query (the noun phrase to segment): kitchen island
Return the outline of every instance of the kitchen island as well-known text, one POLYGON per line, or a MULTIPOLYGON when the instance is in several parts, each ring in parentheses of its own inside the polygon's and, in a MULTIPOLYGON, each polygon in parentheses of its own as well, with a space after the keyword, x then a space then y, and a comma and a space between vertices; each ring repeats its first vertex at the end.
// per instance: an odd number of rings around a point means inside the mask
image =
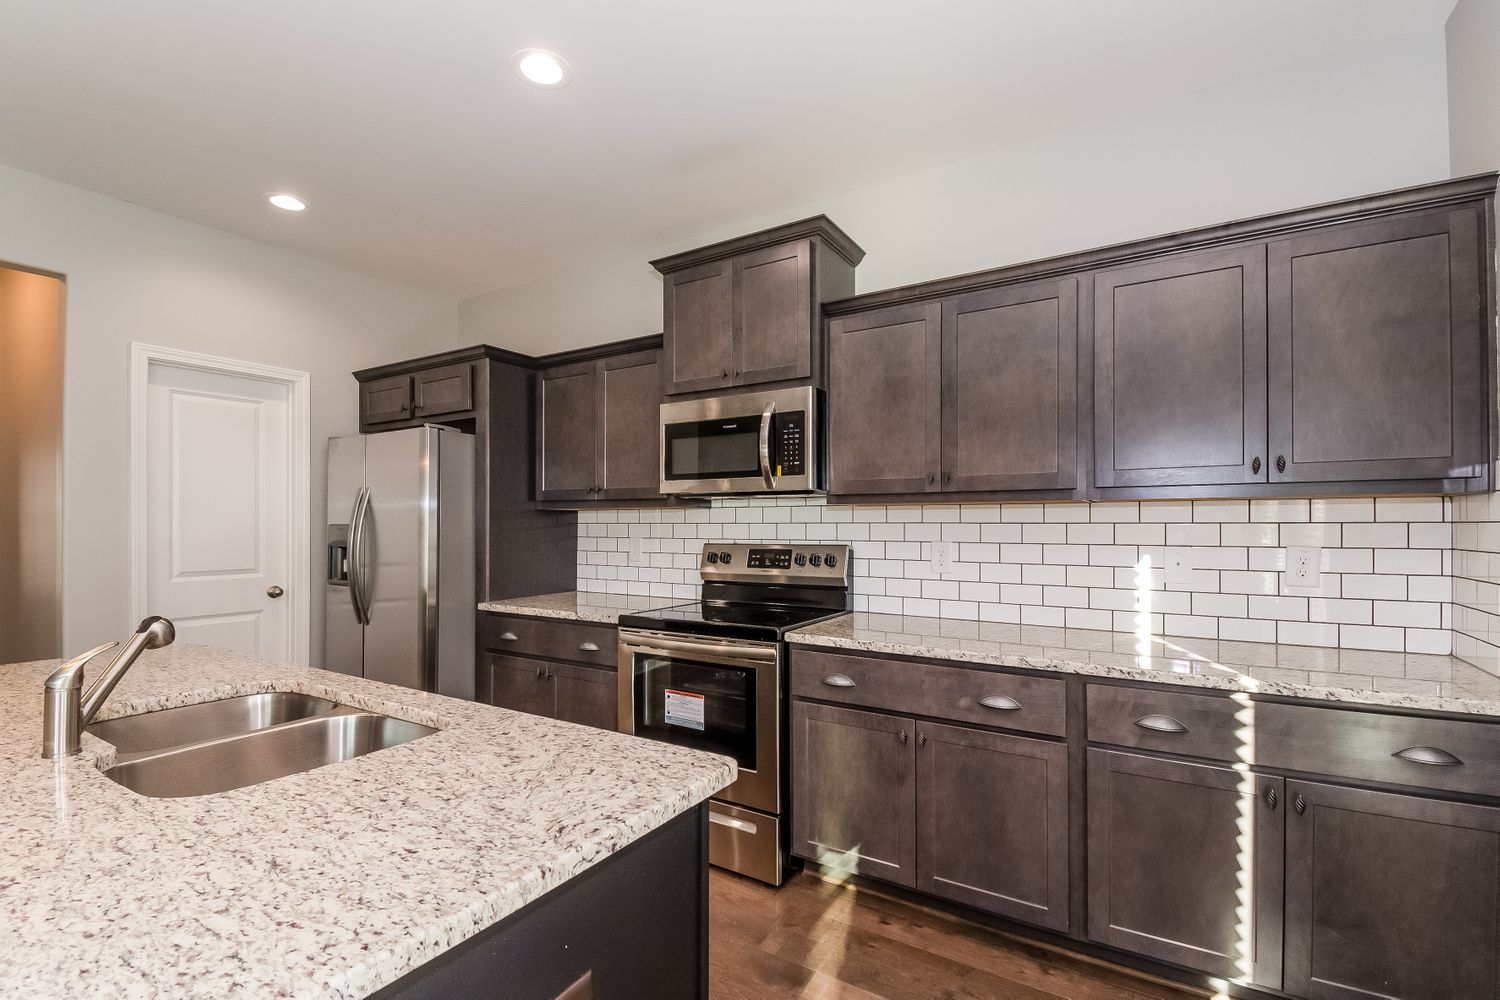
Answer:
MULTIPOLYGON (((431 727, 437 732, 365 756, 215 795, 155 799, 127 790, 100 773, 114 761, 113 747, 85 732, 81 754, 54 762, 39 757, 42 682, 56 662, 0 666, 0 704, 8 723, 0 735, 0 805, 6 819, 0 845, 0 996, 339 997, 438 995, 481 974, 488 996, 557 997, 578 977, 542 967, 548 946, 585 953, 607 935, 562 926, 581 913, 608 917, 620 939, 667 932, 653 917, 665 899, 686 900, 688 931, 672 950, 691 980, 706 963, 706 851, 700 804, 735 778, 734 763, 725 758, 356 678, 202 647, 176 646, 146 654, 100 711, 99 720, 261 692, 300 692, 431 727)), ((617 967, 631 956, 611 953, 617 988, 604 995, 638 996, 617 967)))

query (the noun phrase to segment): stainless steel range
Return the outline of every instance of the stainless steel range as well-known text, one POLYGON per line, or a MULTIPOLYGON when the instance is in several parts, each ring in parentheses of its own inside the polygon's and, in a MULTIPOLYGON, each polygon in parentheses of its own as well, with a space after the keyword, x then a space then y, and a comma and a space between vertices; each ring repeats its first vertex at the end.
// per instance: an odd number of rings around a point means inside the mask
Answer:
POLYGON ((710 801, 710 860, 714 864, 778 886, 784 878, 787 853, 787 791, 786 632, 843 613, 849 608, 850 550, 846 544, 743 544, 709 543, 701 554, 702 601, 622 616, 619 621, 619 721, 623 732, 731 756, 739 763, 739 778, 710 801))

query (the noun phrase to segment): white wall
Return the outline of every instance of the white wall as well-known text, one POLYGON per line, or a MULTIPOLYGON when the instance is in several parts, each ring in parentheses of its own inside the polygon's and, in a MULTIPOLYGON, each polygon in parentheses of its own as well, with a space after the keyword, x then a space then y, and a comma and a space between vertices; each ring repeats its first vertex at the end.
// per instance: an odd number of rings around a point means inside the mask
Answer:
POLYGON ((1450 146, 1451 166, 1455 176, 1500 169, 1500 3, 1495 0, 1458 0, 1446 26, 1450 146))
MULTIPOLYGON (((1099 118, 1040 138, 753 219, 732 220, 717 231, 611 258, 586 260, 551 278, 474 297, 459 304, 459 337, 538 354, 660 331, 661 284, 647 263, 653 257, 824 211, 869 251, 858 273, 858 291, 869 291, 1448 177, 1445 40, 1437 29, 1220 86, 1143 108, 1112 107, 1101 93, 1099 118)), ((893 141, 899 141, 900 122, 889 123, 893 141)))
MULTIPOLYGON (((0 261, 56 272, 67 277, 64 434, 64 647, 74 652, 129 629, 128 558, 128 344, 138 341, 304 370, 311 374, 312 492, 306 507, 313 524, 314 563, 291 585, 312 588, 322 543, 325 437, 357 430, 354 369, 456 346, 454 301, 388 284, 334 266, 0 166, 0 261)), ((321 587, 313 589, 313 659, 321 659, 321 587)))

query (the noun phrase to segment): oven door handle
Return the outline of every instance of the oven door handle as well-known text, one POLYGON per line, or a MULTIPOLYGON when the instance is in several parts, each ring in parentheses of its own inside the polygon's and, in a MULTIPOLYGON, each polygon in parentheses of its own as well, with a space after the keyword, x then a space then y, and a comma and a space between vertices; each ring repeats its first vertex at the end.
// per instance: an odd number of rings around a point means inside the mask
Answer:
POLYGON ((672 639, 653 636, 648 638, 634 638, 622 641, 622 645, 633 652, 655 653, 660 652, 678 652, 690 654, 707 655, 758 663, 776 663, 778 656, 776 648, 755 648, 708 642, 672 639))
POLYGON ((760 469, 764 483, 767 489, 772 490, 776 489, 776 477, 773 473, 770 454, 771 434, 773 419, 776 409, 775 401, 766 403, 761 415, 759 434, 759 455, 760 469))

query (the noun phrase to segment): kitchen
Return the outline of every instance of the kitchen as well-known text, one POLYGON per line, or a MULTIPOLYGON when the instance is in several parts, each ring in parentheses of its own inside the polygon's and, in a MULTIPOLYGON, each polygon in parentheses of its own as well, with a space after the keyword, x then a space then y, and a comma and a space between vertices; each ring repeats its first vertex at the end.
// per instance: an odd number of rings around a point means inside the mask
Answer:
POLYGON ((421 21, 345 5, 214 12, 167 1, 83 21, 24 2, 9 8, 0 77, 34 98, 0 114, 0 262, 0 379, 10 491, 0 700, 9 710, 0 995, 599 996, 1483 997, 1500 995, 1500 647, 1494 574, 1496 73, 1500 14, 1486 1, 1276 3, 1232 12, 1175 3, 818 8, 773 4, 716 18, 666 0, 635 12, 453 3, 421 21))

